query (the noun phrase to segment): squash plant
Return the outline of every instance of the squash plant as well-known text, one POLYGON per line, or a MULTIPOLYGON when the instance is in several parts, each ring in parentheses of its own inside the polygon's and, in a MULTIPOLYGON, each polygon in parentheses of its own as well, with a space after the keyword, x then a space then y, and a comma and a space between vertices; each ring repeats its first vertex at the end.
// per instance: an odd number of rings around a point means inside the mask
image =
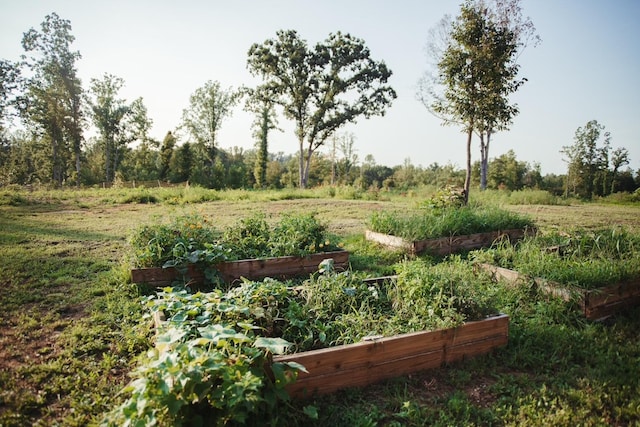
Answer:
POLYGON ((149 351, 138 368, 132 374, 134 378, 121 392, 131 395, 123 404, 109 413, 103 421, 104 426, 137 425, 201 425, 215 421, 215 425, 239 424, 251 425, 252 420, 261 420, 256 425, 264 425, 264 420, 271 420, 271 425, 277 425, 277 407, 289 399, 284 386, 295 379, 296 372, 305 368, 295 362, 273 363, 270 355, 283 353, 290 344, 281 338, 260 336, 257 332, 261 328, 250 321, 261 316, 255 307, 235 303, 235 296, 216 290, 210 293, 189 295, 186 291, 167 288, 156 296, 149 297, 145 303, 154 312, 161 310, 171 315, 159 328, 155 348, 149 351))
MULTIPOLYGON (((162 312, 167 318, 159 326, 155 348, 149 351, 133 374, 134 380, 122 391, 130 397, 106 418, 107 425, 200 425, 205 419, 218 425, 269 421, 276 426, 279 416, 286 416, 288 396, 284 388, 305 368, 297 363, 273 363, 271 355, 295 352, 356 342, 372 335, 392 335, 406 332, 451 327, 495 313, 496 288, 488 274, 476 274, 470 264, 455 256, 445 263, 432 265, 422 259, 399 264, 397 280, 366 282, 361 274, 351 271, 335 272, 330 259, 322 263, 318 272, 303 282, 283 282, 269 278, 262 281, 247 281, 225 292, 219 289, 206 293, 189 294, 186 290, 168 288, 144 300, 150 316, 162 312)), ((303 411, 313 417, 315 410, 310 406, 303 411)))

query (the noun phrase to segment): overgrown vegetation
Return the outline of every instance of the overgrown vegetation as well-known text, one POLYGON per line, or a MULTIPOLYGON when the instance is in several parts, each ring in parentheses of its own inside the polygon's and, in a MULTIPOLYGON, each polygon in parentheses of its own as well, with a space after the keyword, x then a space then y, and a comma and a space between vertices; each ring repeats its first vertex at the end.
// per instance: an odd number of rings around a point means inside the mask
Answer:
MULTIPOLYGON (((153 204, 120 204, 120 196, 139 189, 109 189, 57 191, 36 189, 32 192, 4 190, 2 199, 16 202, 0 204, 0 281, 0 326, 0 422, 3 426, 90 425, 98 423, 106 413, 125 403, 127 395, 118 393, 130 380, 129 375, 152 346, 148 319, 143 319, 142 295, 128 281, 127 236, 141 224, 198 213, 224 230, 238 221, 235 213, 259 208, 276 218, 282 211, 317 212, 332 233, 340 235, 351 254, 353 270, 367 270, 369 275, 401 273, 401 254, 384 251, 364 241, 361 235, 370 212, 391 206, 411 208, 419 198, 430 197, 434 190, 416 189, 401 195, 390 193, 391 201, 341 200, 328 194, 325 189, 307 192, 314 198, 297 198, 292 192, 211 192, 220 199, 198 203, 165 203, 162 191, 149 191, 163 201, 153 204)), ((490 305, 510 316, 509 345, 491 355, 361 389, 354 389, 304 401, 280 402, 269 419, 281 426, 366 425, 408 426, 437 425, 634 425, 640 421, 640 307, 630 308, 602 322, 588 322, 569 304, 538 292, 534 287, 524 286, 508 292, 489 288, 490 305)), ((612 222, 624 224, 630 236, 640 233, 638 206, 583 203, 576 205, 503 206, 534 218, 543 235, 580 228, 582 236, 612 222)), ((368 287, 356 290, 364 298, 373 296, 368 287)), ((432 261, 422 257, 418 261, 431 266, 432 261)), ((499 200, 504 194, 486 194, 499 200)), ((176 189, 162 189, 169 194, 176 194, 176 189)))
POLYGON ((284 353, 287 348, 300 351, 357 342, 366 337, 452 327, 496 313, 495 307, 496 287, 489 276, 475 274, 470 265, 458 258, 448 263, 434 266, 421 261, 405 262, 397 279, 371 283, 363 282, 362 276, 349 271, 341 273, 334 272, 330 260, 321 264, 319 273, 301 284, 287 284, 271 279, 260 282, 247 282, 226 292, 218 290, 190 295, 184 290, 167 289, 146 301, 151 313, 167 315, 167 320, 160 324, 155 350, 150 351, 134 373, 135 378, 123 391, 131 397, 109 416, 109 424, 154 424, 189 425, 206 421, 210 424, 223 425, 231 421, 263 426, 267 418, 272 426, 286 423, 286 418, 275 409, 289 400, 283 386, 295 379, 295 372, 306 368, 297 364, 270 363, 267 355, 284 353))
POLYGON ((578 230, 571 233, 555 232, 526 239, 513 245, 504 242, 496 247, 485 251, 477 251, 470 255, 477 260, 491 263, 520 272, 529 276, 542 278, 565 285, 570 288, 591 289, 640 277, 640 236, 628 232, 619 228, 615 227, 586 232, 578 230))
POLYGON ((376 232, 398 236, 410 241, 416 241, 448 236, 465 235, 493 231, 512 229, 521 229, 533 226, 533 221, 525 216, 492 206, 480 207, 468 206, 464 207, 448 206, 442 208, 429 206, 419 210, 414 210, 410 212, 393 210, 386 210, 372 213, 367 224, 371 230, 376 232))
POLYGON ((200 264, 204 266, 213 266, 218 262, 228 260, 251 259, 285 256, 304 256, 314 253, 338 250, 340 244, 327 233, 327 227, 319 221, 314 213, 283 213, 277 222, 270 224, 265 214, 260 211, 239 220, 233 225, 223 230, 217 229, 209 220, 198 215, 177 216, 170 224, 143 225, 134 232, 130 240, 134 258, 133 262, 136 267, 184 267, 189 264, 200 264))

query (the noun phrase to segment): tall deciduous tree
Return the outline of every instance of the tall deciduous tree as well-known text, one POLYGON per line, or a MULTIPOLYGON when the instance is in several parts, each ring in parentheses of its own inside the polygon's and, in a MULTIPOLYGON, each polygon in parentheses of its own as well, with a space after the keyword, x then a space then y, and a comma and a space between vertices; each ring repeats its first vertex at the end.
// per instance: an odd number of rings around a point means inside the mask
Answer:
POLYGON ((110 74, 106 74, 100 79, 91 79, 91 92, 93 96, 91 103, 92 120, 98 130, 104 153, 104 180, 109 183, 113 181, 127 145, 137 140, 146 141, 148 131, 151 125, 151 121, 148 117, 146 108, 141 97, 129 103, 124 99, 117 96, 124 85, 124 79, 110 74))
POLYGON ((7 125, 11 118, 11 108, 15 101, 13 97, 18 87, 20 76, 20 70, 18 65, 4 59, 0 59, 0 144, 4 144, 7 125))
POLYGON ((469 1, 462 6, 460 15, 453 21, 446 16, 430 33, 427 53, 435 63, 435 70, 428 70, 419 82, 417 96, 428 110, 448 124, 460 125, 467 134, 467 178, 465 182, 465 197, 468 201, 471 166, 471 154, 470 145, 474 132, 480 136, 481 160, 481 188, 486 188, 490 139, 493 132, 507 129, 518 110, 516 105, 510 103, 509 98, 527 79, 517 79, 519 68, 516 57, 531 37, 535 37, 535 29, 529 19, 522 18, 519 0, 501 1, 478 1, 469 1))
POLYGON ((611 186, 610 193, 614 193, 619 172, 621 167, 629 164, 630 162, 629 153, 627 149, 622 147, 618 147, 613 150, 611 154, 612 173, 611 180, 611 186))
POLYGON ((363 40, 341 33, 330 34, 326 40, 311 49, 295 30, 278 31, 275 39, 268 39, 264 43, 252 45, 248 53, 248 66, 252 74, 262 77, 265 82, 257 89, 283 108, 284 116, 295 121, 295 133, 299 143, 299 186, 306 189, 313 154, 334 132, 346 123, 355 122, 361 116, 368 118, 375 115, 383 115, 396 97, 396 93, 387 83, 392 73, 383 61, 374 62, 363 40))
POLYGON ((82 111, 83 93, 81 82, 77 74, 76 63, 81 57, 79 51, 71 51, 71 45, 75 39, 71 32, 70 21, 62 19, 55 13, 45 17, 40 32, 32 29, 23 34, 22 44, 24 51, 33 55, 24 60, 32 75, 26 81, 26 102, 22 104, 22 112, 24 117, 49 140, 52 150, 52 177, 54 182, 61 185, 69 176, 69 165, 74 162, 76 175, 80 173, 81 146, 83 139, 83 115, 82 111))
POLYGON ((218 133, 224 120, 232 115, 233 107, 239 102, 242 92, 231 88, 223 89, 218 81, 207 81, 203 87, 199 88, 191 95, 188 108, 183 111, 182 127, 186 129, 195 144, 200 145, 207 158, 207 173, 211 178, 215 167, 216 155, 219 145, 217 139, 218 133))
POLYGON ((590 198, 594 195, 601 195, 600 189, 597 183, 608 169, 608 158, 611 136, 609 132, 605 131, 605 127, 595 120, 591 120, 584 127, 580 127, 575 131, 574 144, 570 146, 563 146, 561 151, 568 166, 568 170, 565 187, 565 195, 571 194, 585 198, 590 198))
POLYGON ((245 110, 253 113, 255 118, 252 124, 253 130, 253 135, 256 139, 256 147, 257 149, 255 163, 253 169, 253 173, 257 188, 265 188, 267 184, 268 146, 268 136, 270 131, 275 130, 279 130, 277 117, 273 102, 267 98, 261 97, 260 93, 249 89, 247 100, 245 106, 245 110))
POLYGON ((177 142, 175 136, 169 131, 164 138, 161 146, 160 153, 159 179, 165 180, 169 177, 170 165, 172 156, 177 142))
MULTIPOLYGON (((475 5, 486 14, 487 18, 500 28, 508 29, 512 37, 512 44, 506 50, 498 46, 493 52, 496 57, 492 63, 503 63, 504 67, 493 72, 490 76, 493 81, 490 85, 497 90, 492 100, 483 104, 484 119, 479 127, 478 132, 480 138, 481 168, 481 189, 485 189, 487 182, 489 149, 491 138, 494 132, 508 130, 514 117, 519 113, 517 106, 508 102, 508 96, 516 91, 527 79, 517 79, 519 68, 517 60, 524 49, 531 43, 535 46, 540 42, 540 38, 537 34, 533 23, 529 17, 523 17, 520 0, 476 0, 475 5)), ((486 49, 493 49, 490 45, 486 49)))

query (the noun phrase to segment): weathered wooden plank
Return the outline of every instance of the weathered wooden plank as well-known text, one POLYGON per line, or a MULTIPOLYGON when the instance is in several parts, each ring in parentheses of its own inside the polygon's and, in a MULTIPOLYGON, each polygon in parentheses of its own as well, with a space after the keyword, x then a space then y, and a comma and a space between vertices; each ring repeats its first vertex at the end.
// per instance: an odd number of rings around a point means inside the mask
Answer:
POLYGON ((640 303, 640 278, 636 278, 619 284, 604 287, 594 290, 586 291, 584 304, 586 316, 591 319, 598 319, 609 315, 623 308, 640 303))
POLYGON ((506 345, 508 342, 508 334, 496 334, 483 339, 479 339, 459 345, 455 345, 448 349, 445 358, 445 363, 451 363, 467 359, 479 355, 488 353, 494 349, 506 345))
POLYGON ((588 291, 585 296, 587 307, 617 302, 631 297, 640 296, 640 278, 635 278, 637 279, 627 281, 614 285, 605 286, 597 289, 588 291))
POLYGON ((576 290, 564 288, 562 284, 539 278, 532 278, 512 270, 487 264, 478 264, 479 267, 492 273, 497 279, 501 278, 511 284, 520 284, 532 279, 543 292, 563 299, 567 301, 575 301, 581 308, 585 316, 589 319, 599 319, 608 316, 625 307, 640 303, 640 277, 619 284, 607 285, 591 290, 580 289, 576 290))
POLYGON ((276 357, 274 361, 295 361, 305 366, 309 373, 300 373, 297 381, 286 389, 293 396, 329 393, 342 388, 367 385, 386 379, 427 369, 439 367, 443 364, 486 353, 493 349, 506 344, 508 339, 508 316, 500 315, 479 321, 469 322, 456 328, 433 331, 425 331, 406 334, 348 345, 276 357))
POLYGON ((463 326, 454 329, 454 334, 452 340, 452 346, 462 345, 489 337, 497 331, 501 334, 508 336, 508 331, 509 317, 506 315, 496 315, 480 321, 470 322, 465 323, 463 326))
POLYGON ((290 396, 297 398, 331 393, 345 388, 366 386, 384 380, 412 373, 439 367, 444 363, 443 357, 446 353, 442 350, 413 355, 402 359, 389 359, 381 363, 357 369, 350 369, 338 370, 321 375, 301 376, 292 384, 286 388, 290 396), (407 366, 412 367, 407 370, 407 366))
POLYGON ((519 240, 528 235, 534 235, 537 231, 533 228, 525 229, 513 229, 457 236, 451 236, 425 240, 411 241, 395 236, 375 232, 368 230, 364 231, 366 240, 373 241, 386 246, 407 251, 414 254, 418 254, 424 252, 428 252, 437 255, 445 255, 459 251, 477 249, 489 246, 497 240, 507 238, 512 241, 519 240))
POLYGON ((371 241, 375 242, 388 247, 409 251, 413 251, 413 247, 412 243, 400 237, 385 234, 371 231, 372 230, 365 230, 365 239, 371 241))
POLYGON ((496 279, 502 279, 511 284, 516 285, 525 283, 532 280, 543 292, 560 298, 568 302, 571 301, 577 301, 584 308, 584 302, 579 292, 569 290, 559 283, 554 282, 539 278, 532 278, 516 271, 488 264, 481 263, 477 266, 493 274, 496 279))
MULTIPOLYGON (((278 257, 253 260, 230 261, 221 263, 216 266, 225 281, 230 282, 243 277, 253 280, 267 277, 286 278, 313 273, 318 270, 318 266, 324 259, 333 259, 335 269, 348 269, 349 257, 349 251, 335 251, 312 254, 306 257, 278 257)), ((181 275, 176 268, 144 268, 144 269, 131 269, 132 283, 145 283, 157 286, 169 285, 181 275)), ((200 285, 204 280, 204 273, 190 265, 188 276, 191 283, 200 285)))
MULTIPOLYGON (((131 269, 132 281, 134 283, 145 283, 157 286, 162 286, 169 285, 181 275, 178 270, 174 268, 140 268, 140 269, 131 269)), ((188 269, 188 278, 195 283, 202 283, 204 276, 203 272, 190 266, 188 269)))
POLYGON ((365 284, 381 284, 388 281, 392 281, 397 280, 398 275, 391 275, 387 276, 383 276, 363 279, 362 282, 365 284))

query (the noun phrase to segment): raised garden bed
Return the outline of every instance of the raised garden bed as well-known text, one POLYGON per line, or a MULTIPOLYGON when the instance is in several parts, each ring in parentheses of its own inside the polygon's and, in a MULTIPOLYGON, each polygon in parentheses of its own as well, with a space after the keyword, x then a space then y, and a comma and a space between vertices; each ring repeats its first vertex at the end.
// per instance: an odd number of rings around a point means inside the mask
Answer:
POLYGON ((532 278, 516 271, 484 263, 480 263, 479 267, 492 273, 496 278, 501 279, 511 284, 518 284, 533 280, 541 291, 569 301, 576 301, 587 319, 600 319, 608 316, 623 308, 640 303, 640 277, 612 285, 607 285, 589 290, 585 289, 568 288, 559 283, 550 281, 540 278, 532 278))
MULTIPOLYGON (((291 256, 241 260, 237 261, 226 261, 215 265, 223 280, 229 283, 242 277, 253 280, 269 277, 284 279, 311 274, 318 270, 318 266, 324 259, 333 259, 335 269, 342 270, 348 268, 349 260, 349 251, 334 251, 316 253, 301 257, 291 256)), ((188 278, 189 284, 198 285, 203 283, 205 279, 204 272, 190 265, 185 276, 180 270, 172 267, 164 268, 143 268, 131 270, 133 283, 145 283, 156 286, 168 285, 184 276, 188 278)))
POLYGON ((169 404, 172 409, 169 419, 189 417, 193 410, 217 411, 219 419, 239 413, 238 420, 243 420, 261 408, 242 406, 248 399, 274 407, 280 399, 301 398, 328 393, 343 388, 365 386, 388 378, 439 367, 445 364, 487 353, 507 343, 509 318, 498 314, 496 287, 488 273, 478 274, 469 263, 458 258, 433 265, 418 259, 399 264, 397 277, 366 279, 357 271, 336 272, 332 262, 324 263, 318 274, 311 275, 301 284, 268 279, 260 281, 247 280, 225 290, 217 288, 209 292, 192 293, 182 288, 165 288, 146 298, 145 304, 158 327, 154 350, 148 353, 149 358, 133 372, 134 378, 126 390, 132 395, 114 412, 114 419, 122 420, 131 417, 142 425, 165 413, 169 404), (186 394, 184 390, 202 390, 201 394, 186 394))
MULTIPOLYGON (((383 380, 439 367, 488 353, 508 343, 509 316, 501 314, 481 320, 467 322, 459 326, 431 331, 423 331, 408 333, 387 337, 377 337, 369 338, 357 343, 272 357, 274 362, 281 363, 295 362, 305 367, 308 372, 300 371, 295 382, 285 387, 290 397, 301 398, 331 393, 341 389, 366 386, 383 380)), ((153 319, 157 329, 166 320, 163 312, 156 312, 153 319)), ((394 276, 366 279, 367 284, 396 279, 394 276)))
POLYGON ((387 379, 420 371, 439 367, 445 364, 484 354, 507 344, 509 319, 508 315, 498 315, 482 320, 469 322, 457 327, 439 330, 417 332, 376 339, 353 344, 274 357, 274 362, 296 362, 304 366, 308 372, 299 372, 296 382, 285 387, 292 397, 302 397, 330 393, 343 388, 365 386, 387 379))
POLYGON ((495 241, 506 239, 510 241, 516 241, 522 239, 526 236, 535 235, 536 231, 534 227, 524 229, 515 229, 478 233, 467 235, 453 236, 430 239, 412 241, 399 237, 367 230, 365 232, 365 236, 366 240, 372 241, 393 249, 399 249, 407 252, 411 254, 429 253, 429 254, 442 256, 457 252, 478 249, 491 246, 495 241))

